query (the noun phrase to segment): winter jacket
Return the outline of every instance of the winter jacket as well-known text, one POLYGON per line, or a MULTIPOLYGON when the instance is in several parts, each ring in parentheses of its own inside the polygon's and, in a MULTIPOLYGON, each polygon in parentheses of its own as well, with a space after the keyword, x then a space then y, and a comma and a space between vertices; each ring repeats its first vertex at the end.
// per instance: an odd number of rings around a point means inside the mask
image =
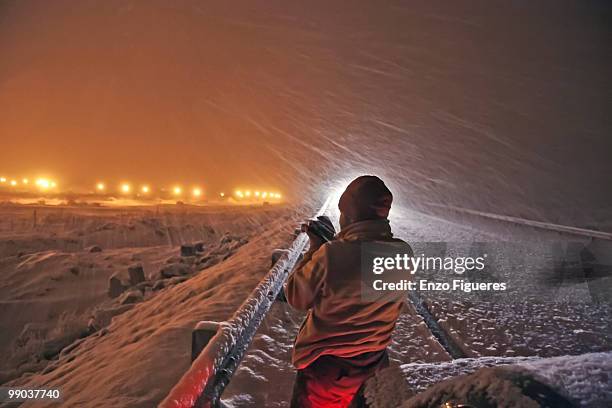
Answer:
POLYGON ((366 301, 362 295, 362 287, 361 252, 363 243, 373 242, 389 244, 402 247, 412 255, 412 249, 404 242, 393 237, 388 219, 358 221, 347 226, 330 242, 313 251, 308 251, 302 260, 288 279, 285 291, 288 302, 294 307, 308 312, 295 341, 292 362, 299 369, 305 368, 319 357, 325 355, 344 357, 351 357, 365 353, 384 350, 390 342, 393 330, 403 304, 403 295, 393 301, 366 301))

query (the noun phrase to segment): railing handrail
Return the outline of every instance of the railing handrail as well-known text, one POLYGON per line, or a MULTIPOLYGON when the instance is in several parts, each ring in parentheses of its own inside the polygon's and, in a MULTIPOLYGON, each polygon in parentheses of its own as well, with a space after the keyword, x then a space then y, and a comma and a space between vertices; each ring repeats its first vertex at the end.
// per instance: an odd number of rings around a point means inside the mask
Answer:
MULTIPOLYGON (((243 357, 263 319, 277 296, 290 271, 295 267, 300 255, 308 244, 308 239, 305 233, 300 233, 293 242, 290 248, 274 265, 229 320, 221 324, 217 332, 159 406, 163 408, 214 407, 218 405, 220 396, 243 357)), ((316 215, 323 215, 331 202, 331 195, 325 202, 316 215)))
POLYGON ((606 240, 612 240, 612 233, 576 227, 539 221, 511 216, 485 212, 466 208, 449 205, 433 203, 427 203, 426 205, 433 207, 441 208, 467 214, 516 224, 523 225, 546 230, 591 238, 596 238, 606 240))

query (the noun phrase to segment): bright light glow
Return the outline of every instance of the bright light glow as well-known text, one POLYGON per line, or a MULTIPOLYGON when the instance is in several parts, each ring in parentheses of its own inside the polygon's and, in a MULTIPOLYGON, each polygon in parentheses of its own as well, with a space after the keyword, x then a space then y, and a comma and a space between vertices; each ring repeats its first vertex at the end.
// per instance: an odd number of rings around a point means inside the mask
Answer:
POLYGON ((6 183, 7 181, 8 180, 4 177, 0 177, 0 183, 6 183))
POLYGON ((146 194, 150 192, 150 190, 149 186, 145 185, 141 187, 141 192, 146 194))
POLYGON ((35 184, 41 188, 42 190, 47 189, 51 187, 51 181, 48 180, 43 178, 40 178, 36 180, 35 184))
POLYGON ((177 186, 173 188, 173 193, 176 195, 180 195, 182 192, 182 188, 179 186, 177 186))
POLYGON ((192 192, 194 197, 199 197, 203 194, 202 193, 201 189, 196 187, 197 188, 194 188, 192 192))
POLYGON ((10 183, 11 186, 16 186, 18 184, 16 180, 11 180, 10 183))
POLYGON ((225 197, 225 193, 223 192, 221 192, 220 195, 222 198, 225 197))
POLYGON ((270 192, 255 190, 256 191, 250 190, 235 190, 234 194, 238 199, 254 197, 261 199, 281 199, 281 193, 270 192))
POLYGON ((29 182, 30 181, 26 178, 23 178, 22 181, 22 183, 27 185, 29 182))
POLYGON ((131 186, 129 184, 125 183, 123 184, 122 184, 120 188, 123 193, 129 193, 131 189, 131 186))
POLYGON ((52 181, 50 183, 50 187, 53 188, 55 188, 57 186, 56 182, 52 181))
POLYGON ((99 191, 104 191, 105 189, 105 184, 101 182, 100 182, 96 184, 96 189, 99 191))

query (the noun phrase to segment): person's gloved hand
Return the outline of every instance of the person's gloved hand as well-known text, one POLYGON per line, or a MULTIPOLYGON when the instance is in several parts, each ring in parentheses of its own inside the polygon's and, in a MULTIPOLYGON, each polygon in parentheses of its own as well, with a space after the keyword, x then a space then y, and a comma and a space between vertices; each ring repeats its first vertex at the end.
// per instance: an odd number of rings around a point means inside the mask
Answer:
POLYGON ((314 230, 311 225, 311 224, 315 221, 311 220, 305 224, 306 228, 305 227, 306 233, 310 241, 309 248, 310 251, 313 251, 317 249, 323 245, 326 241, 319 235, 314 230))
POLYGON ((310 240, 310 250, 315 250, 325 243, 330 241, 334 238, 335 230, 331 220, 326 216, 320 216, 315 220, 308 220, 306 223, 302 224, 302 231, 306 232, 310 240))

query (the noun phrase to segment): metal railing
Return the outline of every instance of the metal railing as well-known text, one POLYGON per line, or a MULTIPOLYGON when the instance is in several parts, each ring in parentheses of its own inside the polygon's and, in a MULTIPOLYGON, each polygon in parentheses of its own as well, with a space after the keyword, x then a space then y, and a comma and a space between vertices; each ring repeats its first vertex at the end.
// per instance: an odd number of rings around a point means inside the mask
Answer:
POLYGON ((449 205, 431 203, 427 203, 428 206, 470 215, 491 219, 498 221, 515 224, 567 234, 603 240, 612 241, 612 233, 570 226, 551 223, 498 214, 491 213, 480 211, 449 205))
MULTIPOLYGON (((289 274, 295 266, 308 243, 307 235, 302 232, 295 239, 287 252, 281 257, 228 321, 216 324, 204 324, 203 330, 209 330, 200 339, 198 346, 194 335, 194 346, 203 348, 200 353, 194 352, 192 365, 158 407, 164 408, 191 407, 220 407, 220 397, 242 359, 263 319, 275 300, 289 274)), ((331 197, 329 197, 315 216, 323 215, 330 204, 331 197)))

